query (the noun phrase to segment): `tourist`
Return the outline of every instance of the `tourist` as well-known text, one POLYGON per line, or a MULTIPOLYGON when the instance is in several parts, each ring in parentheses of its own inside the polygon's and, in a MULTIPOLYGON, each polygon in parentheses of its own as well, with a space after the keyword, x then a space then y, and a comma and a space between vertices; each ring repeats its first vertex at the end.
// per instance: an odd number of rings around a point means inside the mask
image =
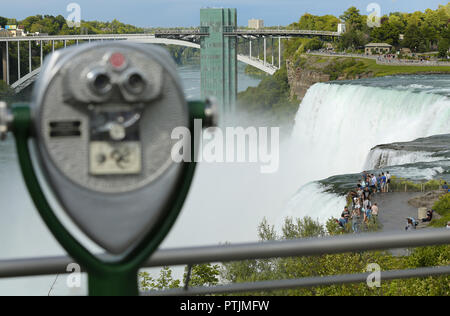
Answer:
POLYGON ((363 201, 363 205, 364 209, 367 209, 370 205, 371 207, 371 203, 369 199, 367 199, 363 201))
POLYGON ((360 217, 360 208, 358 207, 352 211, 352 229, 354 233, 356 233, 358 232, 358 228, 360 217))
POLYGON ((345 218, 341 216, 341 217, 338 221, 338 223, 341 228, 345 228, 346 223, 346 219, 345 218))
POLYGON ((450 229, 450 221, 448 221, 446 228, 449 229, 450 229))
POLYGON ((382 173, 381 178, 381 192, 385 193, 386 191, 386 181, 387 179, 384 173, 382 173))
POLYGON ((345 206, 344 210, 341 215, 342 216, 340 217, 345 219, 345 223, 348 223, 350 217, 350 213, 347 206, 346 208, 345 206))
POLYGON ((449 187, 447 183, 448 182, 444 182, 443 186, 442 187, 443 190, 446 191, 448 192, 446 193, 450 193, 449 187))
POLYGON ((364 222, 368 223, 370 221, 371 217, 371 207, 369 206, 365 209, 364 210, 364 222))
POLYGON ((366 200, 370 200, 371 194, 371 192, 370 192, 368 187, 366 187, 364 192, 363 193, 363 199, 366 200))
POLYGON ((374 217, 375 222, 378 218, 379 210, 377 203, 374 203, 374 204, 371 209, 372 209, 372 214, 374 217))
POLYGON ((389 189, 391 181, 391 176, 389 172, 390 171, 387 171, 386 176, 386 192, 389 192, 389 189))
POLYGON ((413 222, 411 218, 407 218, 407 226, 405 228, 406 231, 411 231, 416 229, 416 227, 413 222))
POLYGON ((434 210, 433 212, 433 210, 429 209, 426 214, 427 217, 422 219, 422 222, 431 222, 433 215, 434 210))
POLYGON ((371 180, 370 187, 372 191, 372 193, 376 193, 377 191, 377 179, 375 175, 373 173, 371 176, 371 180))

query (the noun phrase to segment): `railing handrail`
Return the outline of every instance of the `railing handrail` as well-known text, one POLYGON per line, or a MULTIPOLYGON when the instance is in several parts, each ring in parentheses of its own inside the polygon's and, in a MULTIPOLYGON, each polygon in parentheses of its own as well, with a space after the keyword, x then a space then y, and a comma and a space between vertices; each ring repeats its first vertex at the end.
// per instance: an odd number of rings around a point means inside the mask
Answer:
MULTIPOLYGON (((145 263, 144 267, 154 267, 201 264, 215 262, 224 262, 285 257, 312 256, 316 255, 377 250, 435 245, 450 244, 450 229, 423 229, 413 232, 369 233, 365 234, 336 236, 330 237, 263 242, 214 246, 167 249, 159 250, 145 263)), ((0 261, 0 278, 67 273, 65 270, 68 264, 73 263, 73 259, 67 256, 60 257, 41 258, 0 261)))

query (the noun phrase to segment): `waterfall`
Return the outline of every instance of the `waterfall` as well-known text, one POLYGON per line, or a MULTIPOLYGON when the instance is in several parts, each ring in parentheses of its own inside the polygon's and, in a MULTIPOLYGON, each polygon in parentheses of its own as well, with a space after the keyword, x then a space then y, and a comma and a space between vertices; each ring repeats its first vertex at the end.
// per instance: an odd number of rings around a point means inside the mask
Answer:
POLYGON ((371 150, 364 167, 365 170, 380 169, 390 166, 409 164, 419 162, 429 162, 442 160, 442 157, 433 157, 432 155, 433 153, 422 151, 407 151, 403 150, 385 149, 375 148, 371 150))
MULTIPOLYGON (((337 216, 345 204, 343 197, 333 199, 319 187, 310 183, 335 175, 361 172, 372 163, 366 163, 371 149, 380 144, 411 141, 420 137, 426 137, 450 132, 450 98, 444 95, 348 84, 319 83, 309 89, 302 102, 296 117, 296 123, 291 136, 296 143, 296 155, 301 165, 301 177, 305 184, 289 202, 283 214, 296 217, 310 216, 322 219, 326 217, 337 216), (316 188, 318 192, 311 189, 316 188)), ((431 161, 431 157, 425 153, 391 154, 385 163, 403 163, 423 161, 431 161)))

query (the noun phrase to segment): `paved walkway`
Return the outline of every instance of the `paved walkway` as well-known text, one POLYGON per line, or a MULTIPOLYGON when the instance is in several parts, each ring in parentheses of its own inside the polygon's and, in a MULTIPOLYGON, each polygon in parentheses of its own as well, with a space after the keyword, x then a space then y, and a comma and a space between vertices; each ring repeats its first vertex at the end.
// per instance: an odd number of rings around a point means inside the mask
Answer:
POLYGON ((397 192, 393 193, 377 193, 374 198, 374 202, 379 204, 379 220, 382 225, 382 231, 404 231, 407 222, 406 217, 413 217, 417 219, 418 215, 418 209, 410 205, 408 201, 413 198, 421 195, 421 193, 401 192, 397 192))

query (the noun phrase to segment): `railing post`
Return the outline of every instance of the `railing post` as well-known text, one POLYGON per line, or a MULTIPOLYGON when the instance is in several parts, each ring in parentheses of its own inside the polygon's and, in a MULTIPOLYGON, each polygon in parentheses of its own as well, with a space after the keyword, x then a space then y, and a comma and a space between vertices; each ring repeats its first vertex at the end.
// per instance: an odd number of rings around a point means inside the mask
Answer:
POLYGON ((264 39, 264 66, 266 66, 266 61, 267 45, 267 41, 265 36, 264 39))
POLYGON ((6 66, 7 70, 6 75, 6 82, 9 86, 10 81, 9 74, 9 43, 7 40, 6 45, 6 66))
POLYGON ((279 37, 279 69, 281 69, 281 37, 279 37))
POLYGON ((41 39, 40 44, 40 66, 42 66, 43 62, 43 42, 41 39))
POLYGON ((2 71, 3 75, 2 79, 6 84, 7 78, 6 74, 7 72, 7 65, 6 61, 7 49, 7 42, 5 42, 5 45, 1 45, 2 59, 2 71))
POLYGON ((18 80, 22 79, 21 78, 20 60, 20 41, 17 41, 17 47, 18 53, 17 57, 18 56, 17 60, 18 64, 18 80))
POLYGON ((32 60, 31 53, 32 55, 31 46, 31 39, 29 42, 29 73, 33 72, 32 71, 32 60))
POLYGON ((271 63, 273 67, 274 64, 274 40, 272 36, 271 41, 271 51, 272 57, 272 61, 271 63))

